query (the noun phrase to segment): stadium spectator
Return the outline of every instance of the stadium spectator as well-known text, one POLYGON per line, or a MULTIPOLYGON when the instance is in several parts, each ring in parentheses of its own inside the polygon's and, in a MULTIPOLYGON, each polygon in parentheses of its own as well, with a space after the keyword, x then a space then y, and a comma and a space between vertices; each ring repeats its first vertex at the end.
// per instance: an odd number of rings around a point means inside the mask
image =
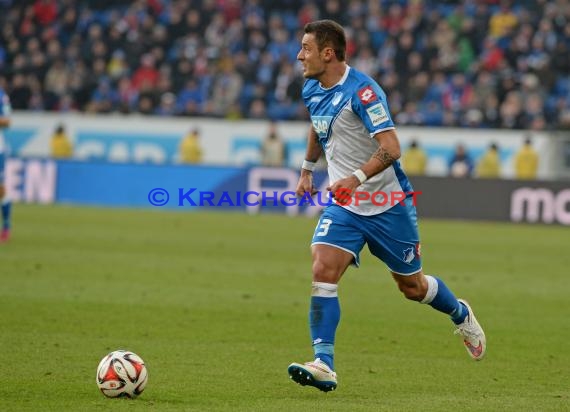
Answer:
POLYGON ((176 114, 176 98, 174 94, 170 92, 164 92, 160 97, 159 106, 155 109, 155 113, 161 116, 172 116, 176 114))
POLYGON ((195 128, 185 135, 180 144, 179 148, 180 162, 188 164, 194 164, 201 163, 203 159, 203 153, 202 148, 200 142, 200 130, 197 128, 195 128))
POLYGON ((402 166, 407 175, 414 176, 420 175, 424 175, 426 171, 427 163, 427 156, 425 152, 419 145, 418 141, 414 139, 411 143, 409 147, 402 155, 401 160, 402 166))
POLYGON ((408 101, 404 106, 403 110, 398 113, 395 118, 398 124, 405 125, 422 125, 424 122, 424 118, 422 113, 419 109, 417 104, 412 101, 408 101))
POLYGON ((67 159, 72 157, 73 153, 73 147, 68 135, 67 134, 64 125, 60 123, 56 128, 51 138, 50 146, 51 148, 51 157, 58 159, 67 159))
POLYGON ((68 69, 64 63, 64 61, 58 58, 47 71, 44 82, 44 88, 46 100, 50 102, 47 107, 55 107, 61 98, 66 94, 68 86, 67 85, 68 78, 70 74, 68 69))
POLYGON ((107 72, 110 78, 114 80, 120 79, 120 78, 129 74, 130 69, 128 65, 124 51, 120 49, 118 49, 113 52, 110 60, 107 65, 107 72))
POLYGON ((213 88, 211 104, 208 114, 218 116, 224 116, 229 109, 231 107, 235 105, 242 90, 243 80, 239 74, 234 69, 234 64, 230 58, 226 57, 220 62, 218 74, 214 77, 212 88, 213 88))
POLYGON ((445 89, 442 96, 444 109, 446 109, 448 113, 452 113, 455 119, 459 119, 461 113, 465 113, 472 104, 473 96, 473 88, 467 81, 466 76, 462 73, 457 73, 452 76, 451 82, 445 89))
POLYGON ((480 108, 484 108, 486 104, 487 99, 491 96, 495 96, 496 78, 490 72, 485 70, 481 70, 478 74, 473 88, 474 98, 476 106, 480 108))
POLYGON ((261 152, 261 161, 262 165, 267 166, 280 167, 284 165, 286 157, 285 145, 280 136, 277 127, 277 122, 271 121, 269 124, 269 129, 267 134, 262 143, 261 152))
POLYGON ((155 57, 151 54, 144 54, 141 58, 140 66, 135 71, 131 80, 134 88, 140 91, 148 90, 153 88, 157 85, 159 76, 159 72, 155 69, 155 57))
POLYGON ((495 38, 507 37, 516 26, 518 22, 518 18, 511 9, 510 5, 508 0, 501 0, 499 10, 492 15, 489 22, 489 34, 495 38))
POLYGON ((530 137, 526 137, 523 145, 520 150, 516 153, 514 162, 515 164, 515 178, 527 180, 536 179, 539 161, 539 156, 535 149, 532 146, 532 141, 530 137))
POLYGON ((466 111, 463 116, 460 122, 460 125, 465 127, 474 128, 481 127, 483 123, 484 119, 483 113, 477 108, 471 108, 466 111))
POLYGON ((448 169, 449 167, 449 176, 459 178, 471 177, 473 170, 473 162, 464 145, 462 144, 458 144, 455 149, 455 151, 449 162, 448 169))
POLYGON ((267 119, 267 109, 264 100, 260 98, 255 98, 250 104, 247 112, 249 118, 254 119, 267 119))
POLYGON ((492 143, 489 147, 487 151, 481 156, 477 163, 476 169, 476 173, 477 177, 484 178, 499 178, 501 171, 500 155, 498 146, 496 143, 492 143))
POLYGON ((56 20, 58 11, 57 6, 57 2, 54 0, 36 0, 33 6, 33 10, 35 18, 35 20, 43 26, 47 26, 52 23, 56 20))
POLYGON ((489 94, 485 99, 483 103, 482 114, 483 112, 483 121, 482 123, 484 127, 494 128, 499 127, 500 123, 499 101, 498 97, 494 94, 489 94))
POLYGON ((523 111, 523 102, 519 91, 512 90, 508 92, 504 100, 499 109, 501 122, 499 127, 506 128, 522 128, 524 124, 523 111))

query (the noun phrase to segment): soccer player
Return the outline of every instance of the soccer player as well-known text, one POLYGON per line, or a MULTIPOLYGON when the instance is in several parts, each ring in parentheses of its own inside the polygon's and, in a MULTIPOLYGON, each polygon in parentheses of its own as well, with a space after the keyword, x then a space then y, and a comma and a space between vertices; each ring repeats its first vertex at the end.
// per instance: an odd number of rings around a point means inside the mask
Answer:
MULTIPOLYGON (((339 280, 350 264, 359 265, 359 253, 366 242, 372 254, 386 264, 399 288, 406 298, 428 305, 450 317, 463 341, 469 355, 478 361, 485 355, 486 341, 484 333, 467 302, 457 298, 440 278, 423 274, 416 214, 412 196, 407 196, 403 202, 386 202, 372 198, 348 202, 337 197, 337 201, 325 208, 316 227, 312 240, 312 267, 313 279, 309 318, 314 360, 306 363, 292 363, 288 369, 290 377, 299 384, 313 386, 325 392, 336 389, 337 381, 334 365, 335 334, 340 317, 340 309, 337 295, 339 280)), ((371 194, 380 191, 387 193, 410 193, 412 188, 399 163, 400 147, 384 92, 378 84, 368 76, 352 68, 345 62, 346 40, 343 28, 329 19, 307 23, 297 59, 302 63, 305 80, 302 95, 311 117, 307 150, 297 188, 297 195, 302 196, 306 193, 316 193, 312 178, 312 171, 321 154, 326 155, 330 185, 327 189, 334 195, 340 188, 353 194, 357 191, 371 194)))
POLYGON ((10 121, 11 107, 9 97, 1 87, 0 89, 0 197, 2 221, 2 228, 0 232, 0 242, 5 242, 9 239, 10 233, 10 221, 11 203, 5 193, 4 178, 5 150, 5 145, 3 137, 2 130, 10 126, 10 121))

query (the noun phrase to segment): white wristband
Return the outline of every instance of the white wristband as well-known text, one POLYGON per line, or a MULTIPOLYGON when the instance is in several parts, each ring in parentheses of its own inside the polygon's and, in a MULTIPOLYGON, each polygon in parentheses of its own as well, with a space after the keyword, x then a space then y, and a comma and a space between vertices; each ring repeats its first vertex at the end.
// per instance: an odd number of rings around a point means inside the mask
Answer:
POLYGON ((353 172, 354 177, 355 175, 360 182, 361 185, 367 181, 367 177, 364 172, 360 169, 358 169, 353 172))
POLYGON ((317 163, 304 160, 302 164, 301 168, 312 172, 315 168, 317 163))

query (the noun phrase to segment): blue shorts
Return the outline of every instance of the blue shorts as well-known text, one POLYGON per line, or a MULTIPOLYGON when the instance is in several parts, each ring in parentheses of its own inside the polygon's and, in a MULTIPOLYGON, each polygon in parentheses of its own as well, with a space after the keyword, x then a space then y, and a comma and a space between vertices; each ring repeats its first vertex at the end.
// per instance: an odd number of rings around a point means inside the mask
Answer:
POLYGON ((355 214, 338 205, 328 206, 321 215, 312 240, 312 245, 319 244, 324 244, 333 246, 351 253, 354 257, 353 265, 359 266, 359 254, 366 242, 371 253, 385 263, 392 272, 402 275, 411 275, 421 270, 420 244, 417 223, 416 209, 412 202, 412 198, 407 198, 403 205, 397 204, 388 210, 380 214, 369 216, 355 214))

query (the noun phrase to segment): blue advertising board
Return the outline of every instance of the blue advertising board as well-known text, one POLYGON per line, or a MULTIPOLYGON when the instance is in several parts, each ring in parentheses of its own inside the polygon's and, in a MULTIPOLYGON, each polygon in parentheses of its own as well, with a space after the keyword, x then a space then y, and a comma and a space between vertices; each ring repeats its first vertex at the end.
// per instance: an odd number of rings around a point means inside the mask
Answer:
MULTIPOLYGON (((99 206, 148 208, 190 211, 209 209, 230 210, 250 213, 271 212, 298 215, 316 216, 330 201, 327 191, 328 181, 326 172, 320 171, 314 173, 314 183, 319 193, 312 197, 296 197, 295 191, 299 176, 298 170, 286 168, 163 165, 96 162, 58 161, 47 159, 30 159, 8 158, 5 171, 5 185, 9 197, 16 202, 39 203, 64 203, 99 206)), ((417 204, 419 215, 427 217, 490 220, 570 225, 570 188, 567 181, 527 181, 496 179, 472 179, 413 177, 412 183, 419 200, 417 204)))
MULTIPOLYGON (((42 159, 24 159, 10 158, 7 169, 7 188, 10 196, 17 201, 48 203, 63 203, 100 206, 123 207, 146 207, 193 210, 200 208, 212 208, 253 212, 268 211, 283 211, 289 214, 317 213, 329 200, 325 195, 313 199, 308 198, 303 201, 294 195, 299 176, 298 171, 286 168, 164 165, 100 162, 57 161, 42 159), (307 211, 320 200, 321 205, 311 213, 307 211)), ((326 172, 315 173, 315 183, 326 186, 326 172)))

